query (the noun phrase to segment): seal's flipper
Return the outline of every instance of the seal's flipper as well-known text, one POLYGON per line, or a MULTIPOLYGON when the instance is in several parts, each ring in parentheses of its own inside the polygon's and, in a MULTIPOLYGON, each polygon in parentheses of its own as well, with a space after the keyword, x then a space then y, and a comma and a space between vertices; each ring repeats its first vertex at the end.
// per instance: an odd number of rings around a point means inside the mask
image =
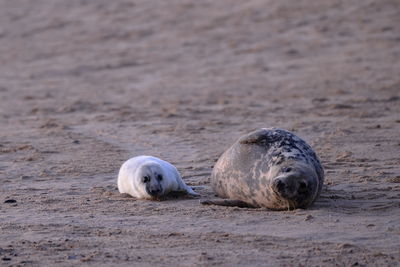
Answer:
POLYGON ((203 205, 211 205, 228 206, 232 207, 249 208, 256 208, 256 207, 245 202, 239 200, 223 199, 217 199, 213 200, 204 200, 199 202, 203 205))
POLYGON ((271 131, 268 129, 262 128, 264 129, 257 130, 250 133, 240 138, 239 141, 240 144, 260 144, 273 142, 274 137, 269 134, 267 134, 271 131))
POLYGON ((178 190, 181 191, 185 192, 189 195, 194 196, 201 196, 193 190, 191 186, 186 185, 182 178, 181 179, 180 174, 177 178, 176 176, 176 180, 178 184, 179 188, 178 190))
POLYGON ((196 193, 190 186, 186 186, 186 190, 187 194, 188 194, 192 196, 200 196, 200 194, 196 193))

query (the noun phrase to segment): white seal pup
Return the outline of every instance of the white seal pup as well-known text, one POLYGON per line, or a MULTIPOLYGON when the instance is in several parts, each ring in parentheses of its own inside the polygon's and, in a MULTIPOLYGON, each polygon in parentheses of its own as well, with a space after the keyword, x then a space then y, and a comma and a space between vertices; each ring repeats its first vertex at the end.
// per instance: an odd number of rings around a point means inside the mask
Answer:
POLYGON ((202 201, 202 204, 212 204, 230 206, 253 207, 263 207, 275 210, 283 210, 309 207, 315 200, 321 192, 324 179, 324 173, 323 168, 316 154, 306 142, 292 133, 278 128, 263 128, 243 136, 226 151, 222 155, 214 166, 211 176, 211 186, 218 196, 226 200, 210 200, 202 201))
POLYGON ((118 189, 120 193, 125 193, 139 199, 155 199, 173 192, 182 192, 190 195, 197 196, 199 195, 190 187, 184 183, 176 167, 171 164, 170 163, 155 157, 149 156, 138 156, 130 159, 123 163, 119 171, 118 178, 118 189))

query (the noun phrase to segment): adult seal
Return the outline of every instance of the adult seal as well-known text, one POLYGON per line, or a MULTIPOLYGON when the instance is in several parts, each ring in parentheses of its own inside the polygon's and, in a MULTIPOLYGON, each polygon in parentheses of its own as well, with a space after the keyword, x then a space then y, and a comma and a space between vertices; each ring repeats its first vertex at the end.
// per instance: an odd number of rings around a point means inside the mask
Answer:
POLYGON ((195 196, 199 195, 190 187, 184 183, 176 167, 171 164, 170 163, 155 157, 149 156, 138 156, 130 159, 123 163, 119 171, 118 178, 118 189, 120 193, 125 193, 139 199, 158 199, 172 192, 180 192, 195 196))
POLYGON ((262 207, 274 210, 286 210, 309 207, 321 193, 324 177, 323 168, 317 156, 311 147, 303 140, 291 132, 276 128, 263 128, 243 136, 224 152, 215 165, 211 175, 211 186, 218 196, 226 200, 206 200, 201 203, 229 206, 252 207, 262 207))

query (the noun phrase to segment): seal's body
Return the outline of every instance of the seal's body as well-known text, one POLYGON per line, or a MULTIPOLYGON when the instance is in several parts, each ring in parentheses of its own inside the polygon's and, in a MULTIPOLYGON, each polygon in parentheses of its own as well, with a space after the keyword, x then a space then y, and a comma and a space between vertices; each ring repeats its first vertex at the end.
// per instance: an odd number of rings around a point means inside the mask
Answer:
POLYGON ((185 192, 191 195, 197 196, 199 195, 184 183, 177 169, 171 164, 158 158, 150 156, 137 156, 126 161, 121 167, 118 176, 118 188, 120 193, 125 193, 130 195, 133 197, 141 199, 147 199, 158 198, 172 192, 185 192))
POLYGON ((243 136, 221 156, 215 165, 211 177, 211 183, 212 187, 219 197, 229 199, 227 200, 204 201, 203 204, 213 204, 231 206, 239 206, 262 207, 277 210, 304 208, 312 204, 320 193, 322 188, 324 177, 324 171, 318 158, 310 146, 304 141, 292 133, 285 130, 274 128, 264 128, 243 136))

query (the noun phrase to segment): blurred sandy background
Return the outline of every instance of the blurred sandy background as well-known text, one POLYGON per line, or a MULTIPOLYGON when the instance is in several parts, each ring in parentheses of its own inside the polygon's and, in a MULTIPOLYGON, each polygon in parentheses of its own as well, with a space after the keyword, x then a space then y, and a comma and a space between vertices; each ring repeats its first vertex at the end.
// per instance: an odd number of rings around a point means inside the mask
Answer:
POLYGON ((206 1, 173 0, 169 1, 0 0, 0 265, 66 265, 211 266, 396 266, 400 258, 400 0, 315 1, 311 0, 289 1, 234 0, 206 1), (120 196, 116 188, 116 176, 121 163, 132 156, 143 154, 158 156, 175 164, 189 185, 200 185, 201 200, 214 196, 208 182, 212 167, 219 155, 243 134, 258 128, 273 126, 293 131, 311 144, 322 160, 326 173, 326 183, 321 197, 310 209, 279 212, 257 209, 200 206, 199 199, 183 197, 162 202, 140 201, 120 196))

